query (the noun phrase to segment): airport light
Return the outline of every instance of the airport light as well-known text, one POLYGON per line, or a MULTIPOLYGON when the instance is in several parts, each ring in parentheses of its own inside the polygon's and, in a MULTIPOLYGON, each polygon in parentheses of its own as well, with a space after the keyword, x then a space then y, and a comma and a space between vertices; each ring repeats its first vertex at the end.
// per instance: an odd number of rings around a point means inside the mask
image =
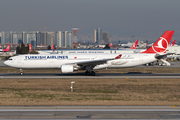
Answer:
POLYGON ((71 86, 70 89, 71 87, 71 92, 73 92, 73 84, 76 82, 74 81, 71 82, 71 86))

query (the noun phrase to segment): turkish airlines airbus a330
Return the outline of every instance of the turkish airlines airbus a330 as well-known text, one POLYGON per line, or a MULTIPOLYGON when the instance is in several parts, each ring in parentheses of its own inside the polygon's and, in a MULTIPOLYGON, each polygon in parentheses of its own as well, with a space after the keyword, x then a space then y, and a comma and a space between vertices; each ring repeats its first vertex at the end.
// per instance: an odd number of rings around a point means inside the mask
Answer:
POLYGON ((167 56, 166 50, 168 46, 173 35, 174 31, 166 31, 154 44, 154 45, 145 51, 141 53, 133 54, 85 54, 56 54, 44 54, 46 55, 38 54, 34 55, 28 54, 15 56, 10 58, 6 61, 3 63, 11 67, 18 68, 20 68, 20 74, 23 75, 23 73, 22 69, 30 69, 49 68, 54 68, 61 69, 62 74, 63 73, 70 73, 77 70, 86 70, 85 74, 90 75, 95 75, 95 72, 91 70, 107 68, 121 68, 138 66, 140 65, 149 63, 157 60, 167 56))

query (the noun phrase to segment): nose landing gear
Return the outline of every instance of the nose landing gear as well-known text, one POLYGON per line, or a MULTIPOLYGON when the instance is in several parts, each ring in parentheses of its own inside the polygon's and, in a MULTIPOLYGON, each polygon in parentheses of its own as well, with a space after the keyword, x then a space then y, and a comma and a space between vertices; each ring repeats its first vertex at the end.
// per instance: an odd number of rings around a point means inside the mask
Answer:
POLYGON ((24 70, 20 69, 20 75, 23 75, 23 71, 24 70))

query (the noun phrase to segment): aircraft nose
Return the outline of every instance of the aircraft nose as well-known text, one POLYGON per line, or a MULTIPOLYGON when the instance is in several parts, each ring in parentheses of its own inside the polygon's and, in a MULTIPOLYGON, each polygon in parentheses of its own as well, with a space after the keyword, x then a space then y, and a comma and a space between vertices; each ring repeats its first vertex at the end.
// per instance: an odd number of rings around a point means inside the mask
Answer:
POLYGON ((3 63, 8 66, 9 64, 8 65, 8 60, 7 60, 3 63))

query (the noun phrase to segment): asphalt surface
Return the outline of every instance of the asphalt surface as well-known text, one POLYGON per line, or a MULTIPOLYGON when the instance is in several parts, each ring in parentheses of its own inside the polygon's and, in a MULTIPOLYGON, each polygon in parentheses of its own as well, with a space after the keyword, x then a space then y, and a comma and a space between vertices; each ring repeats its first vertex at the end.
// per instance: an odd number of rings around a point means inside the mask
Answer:
POLYGON ((25 74, 21 76, 19 73, 14 73, 0 74, 0 78, 13 79, 31 79, 29 78, 38 79, 42 78, 45 79, 51 79, 49 78, 56 79, 63 79, 61 78, 68 79, 99 79, 104 79, 117 78, 127 78, 125 79, 132 78, 164 78, 168 79, 173 78, 180 78, 180 73, 136 73, 132 72, 134 73, 123 73, 125 74, 117 73, 97 73, 96 76, 88 76, 84 74, 86 73, 74 73, 64 74, 44 73, 23 73, 25 74))
POLYGON ((127 119, 125 120, 132 119, 159 119, 163 120, 164 119, 169 119, 171 120, 176 119, 180 119, 180 110, 179 106, 0 106, 0 120, 3 119, 9 119, 7 120, 14 119, 29 119, 27 120, 34 119, 127 119))

